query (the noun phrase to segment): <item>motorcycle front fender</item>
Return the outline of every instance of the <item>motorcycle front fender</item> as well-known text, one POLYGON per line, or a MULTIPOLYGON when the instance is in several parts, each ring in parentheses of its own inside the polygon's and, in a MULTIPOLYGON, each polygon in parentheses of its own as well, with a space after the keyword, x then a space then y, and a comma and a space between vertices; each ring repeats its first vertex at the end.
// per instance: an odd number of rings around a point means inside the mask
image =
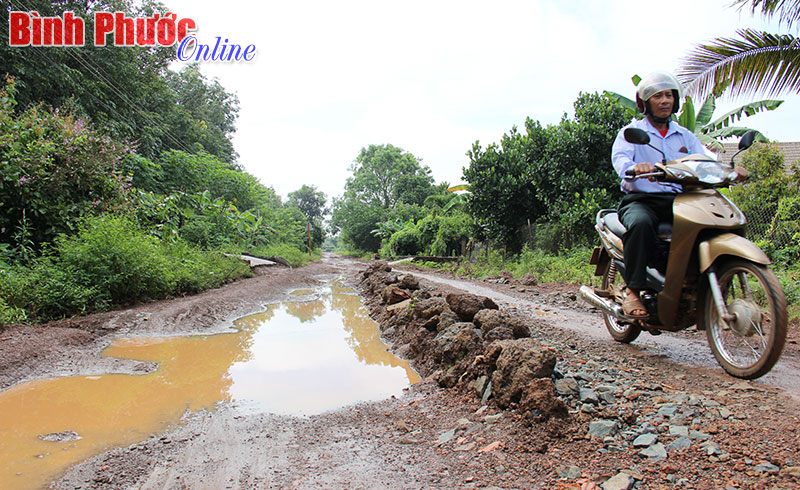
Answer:
POLYGON ((757 246, 747 239, 739 235, 732 233, 724 233, 702 242, 698 244, 698 255, 700 268, 700 272, 705 273, 718 258, 725 255, 729 255, 742 258, 759 264, 766 265, 770 264, 771 262, 767 255, 757 246))

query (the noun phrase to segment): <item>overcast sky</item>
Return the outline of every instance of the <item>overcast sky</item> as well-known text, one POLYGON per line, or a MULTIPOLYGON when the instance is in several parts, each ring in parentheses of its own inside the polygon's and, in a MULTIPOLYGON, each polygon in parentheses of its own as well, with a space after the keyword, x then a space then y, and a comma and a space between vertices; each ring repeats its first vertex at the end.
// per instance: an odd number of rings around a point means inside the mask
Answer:
MULTIPOLYGON (((390 143, 412 153, 431 169, 436 182, 459 183, 468 160, 465 154, 477 139, 484 145, 496 141, 514 126, 522 127, 527 116, 546 124, 556 124, 565 112, 572 115, 572 105, 579 93, 612 90, 633 98, 632 75, 659 69, 674 71, 694 44, 720 36, 734 36, 737 28, 750 27, 785 33, 786 29, 730 7, 732 0, 674 0, 669 2, 636 0, 416 1, 254 1, 198 2, 194 0, 164 0, 174 12, 197 21, 199 42, 213 45, 217 36, 243 46, 256 45, 255 60, 237 63, 204 62, 200 70, 240 97, 240 111, 234 143, 243 167, 284 197, 304 184, 314 185, 330 198, 342 194, 350 165, 363 146, 390 143)), ((763 131, 771 139, 796 142, 800 97, 791 95, 778 110, 745 119, 744 123, 763 131)), ((753 99, 719 103, 715 116, 753 99)))

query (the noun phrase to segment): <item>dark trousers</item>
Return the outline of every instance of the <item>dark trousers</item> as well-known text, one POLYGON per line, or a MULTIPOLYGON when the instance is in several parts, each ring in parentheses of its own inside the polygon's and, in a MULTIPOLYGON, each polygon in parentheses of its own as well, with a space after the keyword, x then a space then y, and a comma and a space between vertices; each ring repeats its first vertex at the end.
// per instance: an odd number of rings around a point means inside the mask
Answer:
POLYGON ((673 217, 673 204, 676 194, 672 193, 631 193, 623 197, 618 208, 618 212, 620 220, 627 230, 623 237, 625 271, 624 278, 628 287, 634 290, 641 290, 646 288, 646 269, 656 242, 659 221, 672 223, 673 217))

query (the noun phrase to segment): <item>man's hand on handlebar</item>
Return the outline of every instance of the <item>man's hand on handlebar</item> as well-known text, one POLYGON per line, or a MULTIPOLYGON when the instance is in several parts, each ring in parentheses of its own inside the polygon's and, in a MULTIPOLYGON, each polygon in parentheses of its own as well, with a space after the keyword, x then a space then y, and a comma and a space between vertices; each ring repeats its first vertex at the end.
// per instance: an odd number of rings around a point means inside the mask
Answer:
MULTIPOLYGON (((629 168, 626 172, 626 176, 633 177, 639 175, 656 172, 657 170, 655 166, 651 163, 647 162, 638 163, 629 168)), ((647 180, 656 181, 655 176, 649 176, 647 180)))

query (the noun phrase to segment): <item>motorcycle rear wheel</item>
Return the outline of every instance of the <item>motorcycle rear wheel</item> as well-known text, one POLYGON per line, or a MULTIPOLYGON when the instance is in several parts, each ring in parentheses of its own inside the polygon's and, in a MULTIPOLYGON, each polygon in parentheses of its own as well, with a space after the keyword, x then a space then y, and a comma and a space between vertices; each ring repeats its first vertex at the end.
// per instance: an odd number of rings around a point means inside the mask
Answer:
POLYGON ((719 317, 716 306, 710 291, 705 294, 703 317, 709 344, 719 364, 732 376, 745 379, 755 379, 769 372, 778 360, 785 344, 787 332, 787 317, 785 296, 776 276, 766 267, 744 260, 736 259, 722 264, 717 270, 719 284, 729 313, 736 315, 737 319, 731 322, 722 321, 719 317))
MULTIPOLYGON (((623 343, 631 343, 638 337, 641 332, 641 328, 637 325, 631 324, 619 324, 617 319, 613 316, 607 313, 603 313, 603 318, 607 329, 612 337, 617 341, 623 343)), ((625 284, 621 276, 617 271, 613 259, 608 261, 608 265, 603 275, 602 288, 611 294, 613 300, 620 301, 624 296, 625 284)))

